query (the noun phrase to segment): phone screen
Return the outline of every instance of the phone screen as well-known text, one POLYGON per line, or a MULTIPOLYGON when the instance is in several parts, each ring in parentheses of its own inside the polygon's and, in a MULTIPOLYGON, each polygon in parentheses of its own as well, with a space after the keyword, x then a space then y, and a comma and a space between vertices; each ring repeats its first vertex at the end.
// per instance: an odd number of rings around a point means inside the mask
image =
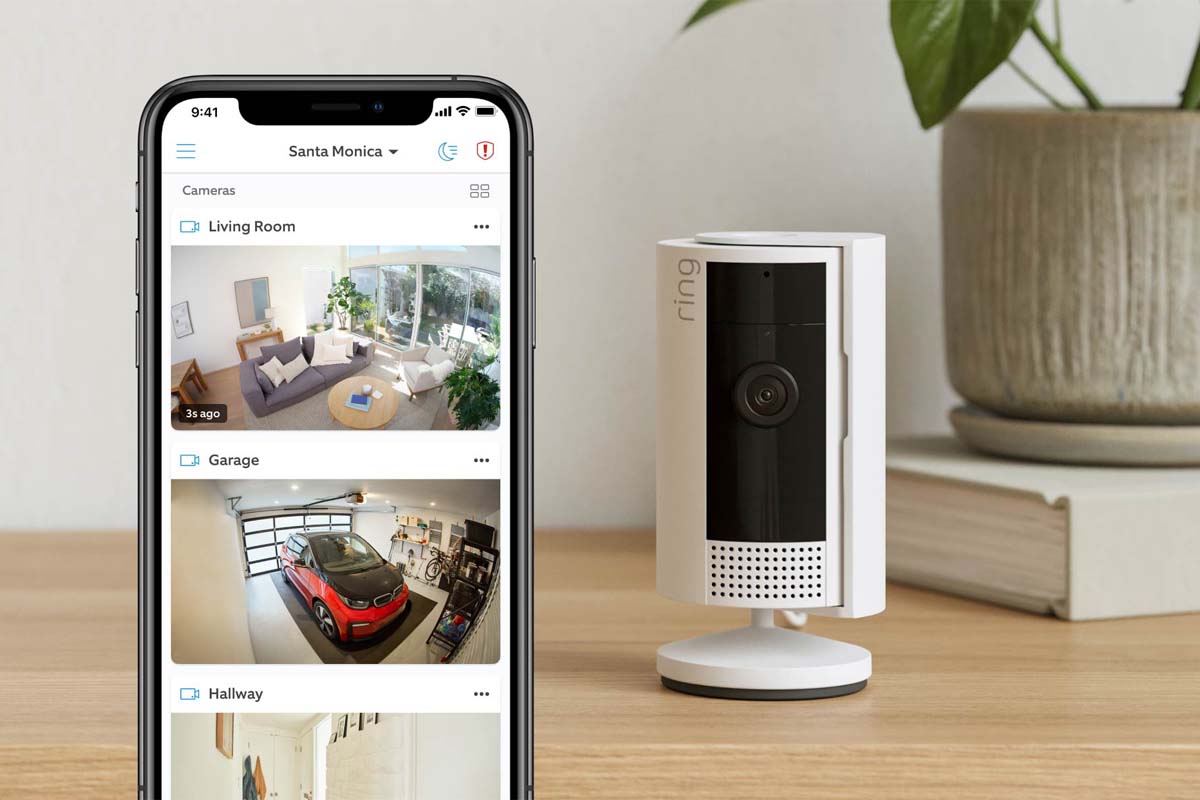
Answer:
MULTIPOLYGON (((156 347, 149 349, 161 378, 155 415, 162 462, 156 541, 159 574, 157 678, 161 796, 178 799, 336 800, 512 797, 514 516, 513 511, 515 302, 511 121, 505 107, 483 97, 435 96, 425 119, 397 124, 262 124, 236 96, 184 98, 163 111, 160 135, 156 347)), ((363 113, 371 109, 334 102, 317 111, 363 113)))

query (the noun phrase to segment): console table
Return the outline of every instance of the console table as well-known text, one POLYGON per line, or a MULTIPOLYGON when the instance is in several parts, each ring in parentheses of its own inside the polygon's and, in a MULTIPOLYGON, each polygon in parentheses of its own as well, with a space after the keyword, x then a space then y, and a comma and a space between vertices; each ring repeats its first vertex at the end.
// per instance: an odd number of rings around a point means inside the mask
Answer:
POLYGON ((267 340, 274 340, 277 344, 282 344, 284 340, 282 329, 274 328, 274 329, 253 334, 236 339, 236 345, 241 361, 245 361, 248 357, 244 345, 255 342, 263 342, 267 340))

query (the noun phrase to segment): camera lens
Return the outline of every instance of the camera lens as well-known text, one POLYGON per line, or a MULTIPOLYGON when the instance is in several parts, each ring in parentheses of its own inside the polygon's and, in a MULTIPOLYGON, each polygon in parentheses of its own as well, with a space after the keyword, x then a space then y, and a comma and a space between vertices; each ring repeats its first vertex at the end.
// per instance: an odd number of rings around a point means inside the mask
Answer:
POLYGON ((740 416, 748 422, 758 427, 772 427, 783 424, 792 416, 799 404, 799 391, 797 383, 791 373, 781 365, 773 363, 759 363, 749 367, 740 375, 734 388, 733 401, 740 416))
POLYGON ((783 383, 776 377, 772 375, 762 375, 752 380, 748 388, 748 403, 751 409, 757 414, 768 417, 780 412, 786 404, 787 396, 787 390, 783 383))
POLYGON ((377 113, 381 113, 384 109, 384 105, 382 101, 373 101, 372 107, 373 111, 377 113))

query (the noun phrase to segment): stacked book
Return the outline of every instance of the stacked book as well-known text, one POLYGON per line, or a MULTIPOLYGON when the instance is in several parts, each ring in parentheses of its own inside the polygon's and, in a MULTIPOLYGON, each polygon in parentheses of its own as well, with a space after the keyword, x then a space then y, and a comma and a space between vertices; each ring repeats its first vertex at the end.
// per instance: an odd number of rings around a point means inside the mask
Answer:
POLYGON ((901 439, 889 442, 887 462, 887 571, 892 580, 1072 620, 1080 620, 1200 611, 1200 469, 1128 468, 1053 465, 1001 459, 971 452, 949 436, 901 439))
POLYGON ((363 394, 351 393, 345 404, 346 407, 362 411, 369 411, 372 403, 372 398, 363 394))

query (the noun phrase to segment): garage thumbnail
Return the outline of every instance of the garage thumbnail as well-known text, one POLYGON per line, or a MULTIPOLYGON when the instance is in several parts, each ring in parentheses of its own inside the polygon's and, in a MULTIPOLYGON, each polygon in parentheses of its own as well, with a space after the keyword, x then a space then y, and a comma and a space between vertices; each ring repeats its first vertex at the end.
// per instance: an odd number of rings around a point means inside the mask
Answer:
POLYGON ((500 489, 498 480, 319 480, 174 480, 172 487, 170 554, 171 641, 173 662, 183 664, 309 664, 496 663, 500 653, 500 489))

